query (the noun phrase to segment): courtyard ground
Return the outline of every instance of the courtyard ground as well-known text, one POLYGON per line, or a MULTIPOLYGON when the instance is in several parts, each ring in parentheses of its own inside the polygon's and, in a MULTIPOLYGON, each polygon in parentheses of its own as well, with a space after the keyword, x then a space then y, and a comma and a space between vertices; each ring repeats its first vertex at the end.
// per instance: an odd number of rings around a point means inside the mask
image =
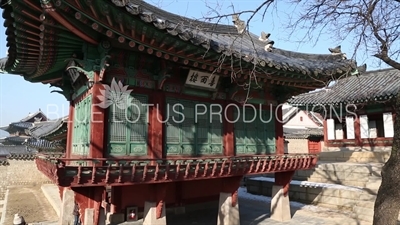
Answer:
MULTIPOLYGON (((245 188, 239 188, 239 204, 241 225, 370 225, 371 223, 364 222, 353 219, 348 212, 309 205, 305 205, 295 202, 291 202, 291 212, 293 216, 292 220, 287 222, 277 222, 269 219, 270 198, 265 196, 254 195, 247 193, 245 188)), ((24 216, 28 223, 35 225, 58 225, 56 212, 46 198, 39 185, 30 187, 18 188, 10 188, 8 199, 6 214, 6 220, 4 225, 12 224, 12 218, 15 213, 19 213, 24 216)), ((218 203, 207 209, 190 212, 183 215, 176 215, 172 213, 167 213, 167 225, 217 225, 217 211, 218 203)), ((50 189, 48 184, 46 190, 53 190, 50 195, 58 195, 58 189, 55 185, 50 189)), ((122 224, 126 225, 139 225, 143 223, 140 221, 122 224)), ((45 195, 49 198, 49 192, 45 195)))
POLYGON ((7 203, 6 210, 5 221, 4 225, 8 225, 13 224, 13 220, 14 214, 18 213, 24 217, 27 223, 35 223, 45 221, 57 221, 58 218, 54 210, 45 197, 41 189, 41 186, 37 186, 17 187, 10 187, 9 190, 7 203))

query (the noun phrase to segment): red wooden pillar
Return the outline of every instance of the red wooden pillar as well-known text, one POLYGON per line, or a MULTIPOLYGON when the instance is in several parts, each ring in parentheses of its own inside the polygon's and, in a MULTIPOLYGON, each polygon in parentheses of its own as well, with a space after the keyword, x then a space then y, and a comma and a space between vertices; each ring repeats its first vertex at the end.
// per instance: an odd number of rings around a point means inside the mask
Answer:
MULTIPOLYGON (((73 125, 74 117, 74 105, 73 101, 70 101, 69 112, 67 128, 67 135, 66 152, 66 158, 70 158, 71 157, 72 149, 72 143, 73 131, 74 123, 73 125)), ((68 161, 67 163, 69 163, 68 161)))
POLYGON ((94 210, 94 224, 98 224, 99 222, 102 197, 104 187, 80 187, 78 188, 72 188, 75 194, 75 200, 78 204, 79 208, 80 218, 82 222, 82 225, 88 225, 83 223, 85 218, 85 210, 89 208, 93 208, 94 210))
POLYGON ((224 178, 221 192, 227 193, 231 193, 232 197, 232 206, 235 207, 238 202, 238 189, 240 186, 240 182, 242 181, 243 177, 241 176, 238 176, 234 177, 224 178))
POLYGON ((147 198, 148 201, 155 202, 156 204, 156 217, 157 219, 161 218, 163 207, 165 203, 166 205, 166 197, 167 193, 168 185, 167 183, 161 183, 159 184, 153 184, 148 186, 151 190, 148 195, 147 198))
POLYGON ((64 187, 60 187, 59 185, 58 190, 59 188, 59 193, 61 201, 62 203, 64 191, 64 187))
POLYGON ((149 132, 148 137, 149 139, 148 156, 153 159, 162 159, 164 154, 163 153, 163 121, 167 118, 164 118, 165 100, 164 95, 161 91, 157 91, 152 93, 152 104, 149 108, 149 126, 148 128, 149 132))
POLYGON ((355 138, 356 147, 357 146, 362 147, 361 130, 359 118, 359 116, 357 115, 354 121, 355 138))
POLYGON ((229 106, 229 103, 225 103, 224 110, 226 115, 223 115, 223 144, 224 148, 223 152, 225 156, 234 156, 235 154, 235 144, 234 127, 234 123, 230 123, 236 120, 233 115, 233 108, 229 106), (230 107, 226 108, 228 106, 230 107))
MULTIPOLYGON (((123 211, 121 207, 122 194, 123 194, 121 190, 121 186, 115 186, 111 187, 111 193, 110 212, 113 213, 123 213, 123 211)), ((108 200, 106 197, 108 196, 105 196, 104 200, 108 200)))
POLYGON ((106 123, 105 116, 106 109, 104 109, 98 106, 101 102, 98 97, 102 95, 100 91, 103 89, 103 85, 99 81, 99 73, 95 72, 94 80, 94 84, 92 88, 92 106, 90 126, 90 145, 89 158, 103 158, 104 156, 105 123, 106 123))
POLYGON ((278 185, 283 187, 283 192, 284 196, 287 196, 289 189, 290 183, 295 172, 296 171, 288 171, 286 172, 276 172, 275 175, 275 185, 278 185))
POLYGON ((275 108, 275 126, 276 144, 276 154, 280 155, 283 154, 284 154, 284 144, 283 125, 283 119, 282 106, 280 105, 276 107, 275 108))

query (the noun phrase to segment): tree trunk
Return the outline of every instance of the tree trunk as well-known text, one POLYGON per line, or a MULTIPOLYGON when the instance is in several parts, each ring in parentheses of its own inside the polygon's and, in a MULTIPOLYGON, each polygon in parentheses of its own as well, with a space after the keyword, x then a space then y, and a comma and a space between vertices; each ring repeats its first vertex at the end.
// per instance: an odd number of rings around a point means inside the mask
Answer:
POLYGON ((396 98, 395 110, 394 133, 392 149, 390 157, 383 167, 381 172, 382 178, 382 182, 377 194, 377 196, 374 207, 374 212, 373 225, 396 225, 400 210, 400 93, 396 98))

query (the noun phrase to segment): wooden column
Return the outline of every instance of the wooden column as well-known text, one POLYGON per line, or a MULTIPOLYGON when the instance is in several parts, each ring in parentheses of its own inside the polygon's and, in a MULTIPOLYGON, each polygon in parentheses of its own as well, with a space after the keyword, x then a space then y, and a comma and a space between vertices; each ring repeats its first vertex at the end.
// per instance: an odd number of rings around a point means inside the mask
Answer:
POLYGON ((90 131, 90 143, 89 158, 103 158, 105 154, 104 153, 104 149, 106 149, 104 145, 105 131, 106 118, 105 116, 106 110, 98 106, 101 102, 98 97, 102 95, 100 91, 103 89, 103 85, 99 81, 99 75, 96 71, 94 79, 95 82, 92 88, 92 108, 91 112, 90 131))
POLYGON ((284 192, 284 196, 287 196, 289 189, 290 183, 295 172, 296 171, 289 171, 285 172, 277 172, 273 175, 275 175, 275 185, 278 185, 283 187, 284 192))
POLYGON ((359 118, 359 115, 357 115, 354 121, 355 138, 356 147, 357 146, 362 147, 361 130, 359 118))
POLYGON ((282 121, 283 119, 282 106, 279 106, 275 107, 275 127, 276 145, 276 154, 284 154, 284 140, 283 129, 283 125, 282 121))
POLYGON ((220 192, 231 193, 232 195, 232 200, 233 200, 232 204, 236 204, 238 200, 238 189, 243 178, 242 176, 234 176, 236 177, 223 178, 223 184, 220 192))
MULTIPOLYGON (((73 101, 70 101, 69 112, 68 122, 67 127, 67 135, 66 152, 66 158, 70 158, 71 157, 72 149, 72 143, 73 131, 74 123, 73 125, 74 117, 74 110, 75 110, 73 101)), ((69 165, 69 162, 68 163, 69 165)))
POLYGON ((121 207, 121 203, 123 192, 122 194, 121 187, 115 186, 113 186, 111 192, 111 204, 110 209, 111 213, 122 213, 124 212, 122 208, 121 207))
MULTIPOLYGON (((80 187, 78 188, 72 188, 72 189, 75 193, 75 201, 78 203, 80 216, 82 223, 85 219, 85 210, 88 209, 94 209, 94 224, 98 224, 100 215, 101 204, 103 191, 104 187, 94 187, 90 188, 84 187, 80 187)), ((87 225, 85 224, 81 223, 83 224, 81 225, 87 225)))
POLYGON ((144 213, 143 224, 146 225, 151 225, 155 224, 162 225, 168 224, 166 222, 166 210, 165 212, 166 206, 166 200, 168 184, 166 183, 160 183, 162 184, 157 184, 149 185, 150 190, 146 199, 144 209, 144 213))
POLYGON ((165 104, 165 99, 164 95, 161 91, 157 91, 152 93, 152 103, 153 105, 149 107, 149 125, 148 129, 149 131, 148 135, 149 143, 148 152, 148 156, 153 159, 162 159, 164 154, 163 153, 163 129, 164 129, 162 121, 163 121, 167 118, 164 118, 165 104))
MULTIPOLYGON (((223 115, 223 145, 224 149, 223 150, 223 154, 226 156, 234 156, 235 154, 235 142, 234 127, 234 123, 229 122, 229 121, 233 121, 237 118, 233 118, 233 109, 234 108, 230 107, 226 110, 226 115, 223 115)), ((223 112, 229 104, 230 103, 225 103, 223 112)))

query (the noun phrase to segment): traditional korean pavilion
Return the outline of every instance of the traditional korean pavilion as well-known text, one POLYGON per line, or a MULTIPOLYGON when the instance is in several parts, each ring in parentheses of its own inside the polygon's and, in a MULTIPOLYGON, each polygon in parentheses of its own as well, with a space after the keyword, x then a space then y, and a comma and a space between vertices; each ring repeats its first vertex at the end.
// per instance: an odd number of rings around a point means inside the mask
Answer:
POLYGON ((360 73, 337 80, 334 85, 316 92, 300 94, 288 100, 289 103, 299 107, 320 112, 324 117, 324 143, 326 151, 344 150, 361 151, 359 150, 377 152, 390 150, 393 143, 395 110, 394 105, 396 97, 400 89, 400 71, 395 69, 382 69, 384 70, 369 71, 360 73))
POLYGON ((337 51, 324 55, 297 53, 276 48, 266 32, 259 36, 247 32, 244 26, 245 22, 234 16, 232 25, 206 23, 170 13, 139 0, 104 0, 94 1, 74 0, 8 1, 2 0, 9 54, 4 66, 5 72, 22 75, 28 82, 40 82, 61 88, 59 92, 70 101, 70 106, 65 157, 56 158, 43 154, 36 160, 38 168, 59 186, 63 204, 60 223, 69 224, 74 200, 79 206, 83 225, 103 224, 105 218, 113 224, 144 218, 144 224, 166 224, 166 208, 184 208, 189 205, 206 201, 220 201, 218 224, 239 224, 237 192, 242 176, 249 174, 275 173, 275 183, 271 217, 278 220, 291 219, 287 192, 294 170, 307 169, 315 166, 317 156, 313 154, 295 155, 284 155, 284 143, 282 123, 282 109, 278 105, 294 95, 321 87, 324 81, 347 74, 355 70, 355 63, 337 51), (102 206, 107 213, 104 219, 102 206))
POLYGON ((6 158, 25 159, 34 159, 36 153, 40 152, 64 154, 65 153, 66 137, 66 119, 64 118, 53 120, 49 120, 43 112, 39 109, 39 111, 32 113, 20 120, 3 127, 0 127, 0 129, 9 133, 9 136, 0 138, 0 149, 2 153, 0 155, 6 158))

